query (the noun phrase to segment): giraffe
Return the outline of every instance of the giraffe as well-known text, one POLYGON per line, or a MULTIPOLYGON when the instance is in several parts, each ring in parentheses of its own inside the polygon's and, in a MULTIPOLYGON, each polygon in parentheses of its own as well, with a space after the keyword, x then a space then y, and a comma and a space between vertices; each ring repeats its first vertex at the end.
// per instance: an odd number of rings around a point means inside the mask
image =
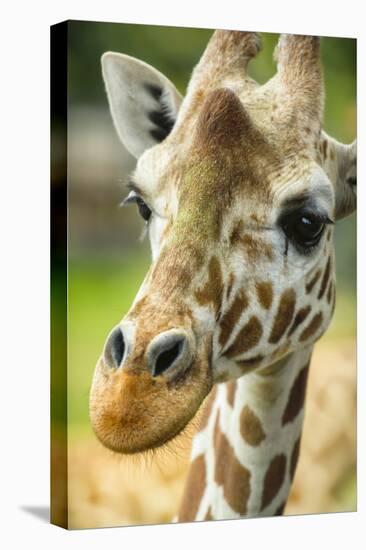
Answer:
POLYGON ((343 145, 322 130, 324 94, 318 37, 281 34, 275 53, 278 73, 261 86, 247 75, 248 62, 258 54, 261 44, 258 33, 215 30, 190 80, 184 100, 166 76, 140 60, 110 51, 102 56, 102 69, 112 117, 120 139, 137 160, 125 203, 135 203, 146 224, 152 251, 152 263, 127 315, 110 333, 95 369, 90 396, 90 420, 97 436, 107 448, 130 455, 159 447, 173 439, 191 422, 204 401, 204 410, 192 446, 191 464, 177 520, 186 521, 279 515, 283 513, 300 451, 307 376, 314 344, 328 328, 335 306, 335 265, 333 235, 335 221, 354 212, 356 205, 356 143, 343 145))

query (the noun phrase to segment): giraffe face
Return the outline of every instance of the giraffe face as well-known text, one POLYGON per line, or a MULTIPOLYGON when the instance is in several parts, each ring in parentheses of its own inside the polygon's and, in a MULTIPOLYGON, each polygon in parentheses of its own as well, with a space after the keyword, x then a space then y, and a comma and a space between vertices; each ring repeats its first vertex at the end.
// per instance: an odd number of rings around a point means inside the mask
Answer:
MULTIPOLYGON (((141 158, 134 174, 132 196, 142 197, 150 213, 148 227, 153 256, 153 265, 140 291, 136 304, 127 317, 139 322, 154 298, 154 304, 174 303, 176 308, 187 312, 187 321, 197 343, 209 334, 212 347, 211 372, 213 383, 238 377, 255 368, 264 368, 285 354, 316 341, 328 326, 334 305, 333 221, 335 214, 334 189, 326 174, 313 158, 312 151, 288 159, 267 136, 255 135, 248 137, 247 121, 238 122, 244 113, 238 99, 227 90, 216 90, 206 101, 202 108, 191 145, 180 155, 176 154, 174 144, 165 143, 147 151, 141 158), (224 132, 226 123, 231 132, 229 145, 221 139, 217 145, 214 130, 200 127, 211 116, 215 116, 219 104, 221 120, 215 119, 219 132, 224 132), (233 143, 233 134, 237 125, 238 133, 233 143)), ((172 311, 173 321, 173 326, 178 328, 179 322, 172 311)))
MULTIPOLYGON (((240 377, 256 369, 264 371, 280 358, 317 340, 328 326, 334 306, 335 295, 332 223, 336 215, 336 191, 318 158, 320 125, 308 123, 304 139, 294 123, 291 144, 283 133, 283 118, 288 116, 287 110, 277 115, 276 100, 268 100, 268 92, 257 97, 263 108, 257 111, 252 98, 248 105, 232 89, 217 87, 207 94, 199 87, 189 96, 188 109, 183 105, 173 130, 162 142, 146 149, 139 157, 127 201, 136 202, 140 213, 147 223, 152 252, 152 264, 129 312, 109 336, 95 371, 90 402, 91 419, 96 434, 105 445, 119 452, 132 453, 160 446, 177 435, 193 417, 213 384, 240 377)), ((174 95, 170 90, 170 106, 174 95)), ((163 130, 168 121, 163 118, 163 130)))

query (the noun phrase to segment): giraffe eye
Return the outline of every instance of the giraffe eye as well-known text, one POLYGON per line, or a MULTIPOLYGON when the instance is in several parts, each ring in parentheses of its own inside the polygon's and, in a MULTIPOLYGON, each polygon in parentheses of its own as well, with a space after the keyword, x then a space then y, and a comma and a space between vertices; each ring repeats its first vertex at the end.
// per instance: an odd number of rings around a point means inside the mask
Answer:
POLYGON ((149 208, 142 198, 133 191, 123 200, 122 205, 124 205, 132 203, 136 203, 140 214, 143 219, 147 222, 150 218, 152 213, 151 209, 149 208))
POLYGON ((325 216, 318 215, 304 211, 292 213, 284 217, 281 221, 281 225, 288 239, 291 240, 300 251, 307 252, 319 243, 327 223, 333 223, 325 216))
POLYGON ((296 220, 292 227, 292 234, 294 239, 300 244, 306 246, 313 245, 318 242, 324 229, 325 224, 320 221, 309 216, 302 216, 297 220, 296 220))
POLYGON ((150 219, 152 211, 140 197, 136 197, 136 203, 140 214, 145 221, 147 221, 150 219))

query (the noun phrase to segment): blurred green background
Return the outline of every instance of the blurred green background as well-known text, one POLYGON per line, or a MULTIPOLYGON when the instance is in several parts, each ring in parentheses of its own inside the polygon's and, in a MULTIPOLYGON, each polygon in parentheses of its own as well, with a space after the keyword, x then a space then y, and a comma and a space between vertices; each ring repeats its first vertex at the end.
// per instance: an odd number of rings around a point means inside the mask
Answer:
MULTIPOLYGON (((126 312, 149 265, 150 257, 148 242, 138 240, 142 226, 134 208, 119 209, 119 205, 125 193, 124 184, 127 174, 134 168, 134 161, 119 142, 110 117, 100 69, 100 58, 104 51, 118 51, 140 58, 156 67, 176 84, 183 95, 192 70, 199 59, 212 32, 208 30, 107 23, 83 22, 71 21, 69 25, 69 249, 69 321, 68 416, 70 430, 89 432, 88 411, 88 394, 94 366, 101 352, 107 334, 126 312)), ((326 87, 325 130, 340 141, 351 142, 356 136, 356 39, 322 38, 322 57, 326 87)), ((336 233, 338 287, 338 300, 335 318, 326 338, 355 337, 355 284, 356 260, 355 215, 337 224, 336 233)), ((275 64, 272 57, 278 34, 262 34, 263 50, 251 65, 251 75, 260 82, 264 82, 275 73, 275 64)))

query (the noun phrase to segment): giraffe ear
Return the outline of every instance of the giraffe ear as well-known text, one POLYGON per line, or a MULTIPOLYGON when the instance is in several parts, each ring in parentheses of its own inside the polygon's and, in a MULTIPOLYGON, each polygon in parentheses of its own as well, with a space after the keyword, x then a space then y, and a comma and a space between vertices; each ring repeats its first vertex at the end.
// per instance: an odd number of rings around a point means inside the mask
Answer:
POLYGON ((102 71, 113 121, 120 139, 131 154, 137 158, 147 149, 164 140, 173 128, 182 99, 175 87, 164 75, 144 62, 126 55, 111 52, 107 52, 102 57, 102 71))
POLYGON ((336 144, 337 171, 336 186, 336 218, 340 219, 349 215, 354 212, 356 208, 357 188, 357 174, 356 170, 357 166, 357 143, 356 139, 351 145, 346 145, 339 143, 336 144))

